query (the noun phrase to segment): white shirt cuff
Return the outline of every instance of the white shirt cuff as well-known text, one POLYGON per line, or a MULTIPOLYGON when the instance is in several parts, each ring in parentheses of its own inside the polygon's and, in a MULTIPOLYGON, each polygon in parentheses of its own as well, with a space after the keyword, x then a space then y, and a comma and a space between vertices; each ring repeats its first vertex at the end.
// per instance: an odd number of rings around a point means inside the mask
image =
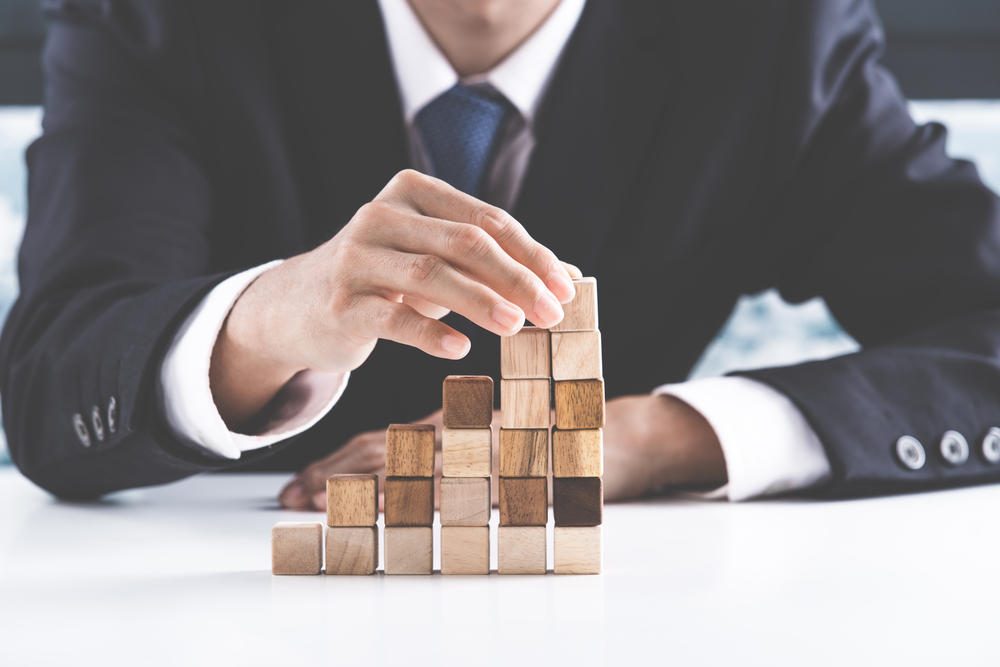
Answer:
POLYGON ((159 385, 160 407, 168 425, 178 439, 191 446, 226 459, 239 459, 242 452, 267 446, 301 433, 316 424, 337 403, 347 384, 349 373, 300 372, 285 385, 265 409, 267 414, 261 415, 263 424, 256 434, 241 434, 229 430, 219 413, 211 392, 209 374, 212 352, 219 333, 231 309, 244 290, 260 275, 282 261, 277 260, 232 276, 215 287, 191 313, 176 334, 160 368, 159 385))
POLYGON ((711 493, 708 497, 727 497, 733 502, 805 489, 828 480, 831 474, 830 465, 818 436, 788 397, 768 385, 743 377, 716 377, 660 386, 653 394, 675 396, 702 414, 715 431, 724 452, 728 474, 728 484, 711 493))

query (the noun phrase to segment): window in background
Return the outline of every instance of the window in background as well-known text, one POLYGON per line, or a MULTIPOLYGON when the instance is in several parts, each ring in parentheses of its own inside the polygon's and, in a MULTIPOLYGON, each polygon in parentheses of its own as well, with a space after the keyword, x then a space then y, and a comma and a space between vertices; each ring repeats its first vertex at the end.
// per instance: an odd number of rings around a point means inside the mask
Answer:
MULTIPOLYGON (((825 358, 858 350, 858 345, 835 322, 821 298, 795 306, 785 303, 774 290, 740 299, 726 325, 709 347, 692 373, 692 377, 703 377, 723 374, 735 370, 796 363, 800 361, 825 358)), ((40 109, 32 107, 0 107, 0 324, 5 317, 16 295, 16 254, 24 224, 26 175, 23 158, 24 149, 40 131, 40 109)), ((940 121, 950 128, 949 154, 975 160, 985 181, 995 190, 1000 191, 1000 101, 912 102, 911 111, 917 122, 940 121)), ((0 462, 8 461, 4 438, 0 431, 0 462)))

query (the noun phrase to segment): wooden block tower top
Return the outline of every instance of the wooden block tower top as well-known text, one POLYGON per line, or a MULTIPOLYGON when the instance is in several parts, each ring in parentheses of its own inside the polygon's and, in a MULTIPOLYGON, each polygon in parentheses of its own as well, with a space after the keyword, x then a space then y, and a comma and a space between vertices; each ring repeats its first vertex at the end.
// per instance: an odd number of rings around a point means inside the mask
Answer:
POLYGON ((494 392, 493 379, 488 376, 448 376, 443 382, 443 425, 448 428, 485 428, 491 426, 493 417, 493 398, 494 392))
POLYGON ((435 426, 426 424, 393 424, 387 429, 386 448, 386 477, 434 477, 435 426))
POLYGON ((577 331, 592 331, 598 329, 597 286, 595 277, 586 277, 572 280, 576 291, 575 298, 569 303, 563 306, 565 316, 561 322, 549 329, 554 332, 577 331))
POLYGON ((373 527, 378 521, 378 478, 376 474, 337 474, 327 479, 327 525, 337 527, 373 527))

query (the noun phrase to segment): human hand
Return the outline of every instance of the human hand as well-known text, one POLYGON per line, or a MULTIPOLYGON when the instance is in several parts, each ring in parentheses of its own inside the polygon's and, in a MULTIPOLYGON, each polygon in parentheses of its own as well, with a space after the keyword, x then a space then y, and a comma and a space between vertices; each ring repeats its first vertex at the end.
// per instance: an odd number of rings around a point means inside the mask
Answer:
POLYGON ((236 429, 256 413, 298 372, 308 369, 326 372, 345 372, 355 369, 368 357, 380 337, 416 347, 436 357, 462 359, 471 347, 467 337, 438 320, 452 310, 497 335, 511 335, 520 329, 526 317, 538 326, 551 327, 563 319, 561 304, 571 301, 575 292, 567 269, 550 250, 534 241, 517 221, 500 209, 484 203, 433 178, 408 169, 400 173, 330 241, 263 273, 240 295, 218 337, 212 356, 210 378, 215 403, 228 427, 236 429))

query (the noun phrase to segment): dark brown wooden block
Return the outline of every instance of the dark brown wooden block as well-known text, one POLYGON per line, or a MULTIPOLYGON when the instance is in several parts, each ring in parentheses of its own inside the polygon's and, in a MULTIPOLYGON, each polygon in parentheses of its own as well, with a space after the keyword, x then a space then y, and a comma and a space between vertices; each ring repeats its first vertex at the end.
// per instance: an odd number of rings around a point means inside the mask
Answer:
POLYGON ((435 426, 427 424, 394 424, 389 426, 386 436, 386 477, 434 477, 435 426))
POLYGON ((570 430, 577 429, 596 429, 604 427, 605 413, 604 383, 602 379, 555 382, 554 396, 555 400, 555 424, 558 429, 570 430))
POLYGON ((430 477, 387 477, 385 484, 384 514, 386 526, 401 527, 433 526, 434 508, 434 479, 430 477))
POLYGON ((547 478, 543 477, 527 478, 505 478, 501 477, 499 481, 500 526, 543 526, 547 524, 548 512, 547 478))
POLYGON ((603 514, 603 483, 600 477, 577 477, 575 478, 554 478, 553 483, 553 506, 556 526, 596 526, 602 524, 603 514))
POLYGON ((493 380, 490 376, 447 376, 443 384, 443 425, 448 428, 486 428, 492 425, 494 389, 493 380))
POLYGON ((500 476, 505 477, 539 477, 546 476, 548 471, 548 449, 549 433, 547 429, 501 429, 499 442, 500 476))

